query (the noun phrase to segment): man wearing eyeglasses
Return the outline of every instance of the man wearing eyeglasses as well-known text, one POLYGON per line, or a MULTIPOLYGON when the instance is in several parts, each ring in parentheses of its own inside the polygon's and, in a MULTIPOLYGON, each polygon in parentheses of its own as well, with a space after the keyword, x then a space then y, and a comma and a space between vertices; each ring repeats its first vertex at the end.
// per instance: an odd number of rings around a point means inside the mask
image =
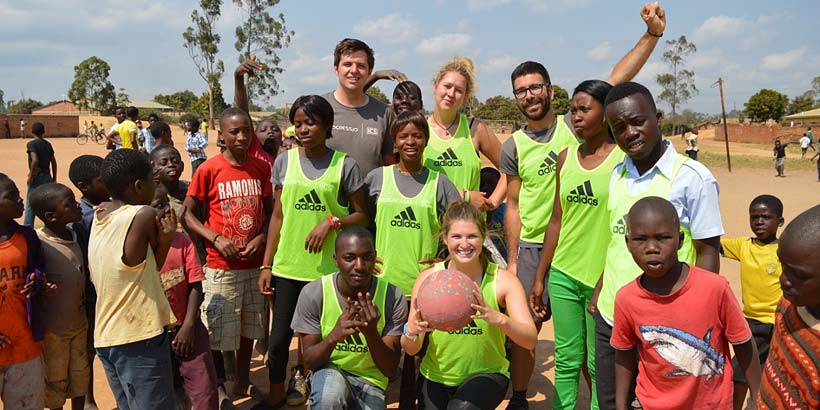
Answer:
MULTIPOLYGON (((557 115, 551 105, 554 95, 552 83, 547 71, 541 63, 526 61, 515 68, 511 76, 514 97, 521 112, 528 120, 523 129, 517 131, 503 144, 499 171, 507 175, 507 201, 505 221, 505 232, 508 245, 508 270, 517 274, 525 289, 525 294, 529 296, 539 260, 547 224, 551 216, 555 193, 556 167, 559 153, 570 145, 578 145, 579 141, 574 131, 570 115, 557 115)), ((641 13, 647 29, 634 48, 625 55, 614 67, 607 81, 613 85, 631 80, 642 68, 662 35, 666 26, 665 11, 656 3, 643 5, 641 13)), ((506 410, 527 409, 526 391, 535 363, 535 351, 513 345, 511 359, 511 381, 514 393, 506 410)), ((548 320, 551 315, 548 311, 545 318, 533 317, 539 331, 542 321, 548 320)), ((544 292, 541 302, 543 306, 549 307, 548 292, 544 292)))

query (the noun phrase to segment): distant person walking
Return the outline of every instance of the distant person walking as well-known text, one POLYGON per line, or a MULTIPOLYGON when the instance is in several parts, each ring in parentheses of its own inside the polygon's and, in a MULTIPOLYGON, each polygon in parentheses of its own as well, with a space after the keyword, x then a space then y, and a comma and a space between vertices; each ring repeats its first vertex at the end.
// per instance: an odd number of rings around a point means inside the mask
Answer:
POLYGON ((697 132, 693 131, 686 139, 687 144, 686 153, 692 160, 697 160, 699 148, 698 147, 698 137, 697 132))
POLYGON ((20 122, 20 138, 25 138, 25 131, 27 123, 26 122, 24 119, 21 119, 20 122))
MULTIPOLYGON (((808 149, 811 144, 810 140, 807 135, 807 133, 804 133, 802 137, 801 137, 799 141, 801 148, 801 158, 805 158, 808 149)), ((814 150, 814 147, 811 148, 814 150)))
POLYGON ((9 118, 4 118, 3 125, 4 125, 5 137, 5 138, 10 139, 11 137, 10 125, 8 119, 9 118))
POLYGON ((32 132, 35 138, 31 141, 27 143, 27 149, 29 168, 29 172, 27 178, 27 189, 25 205, 24 225, 29 226, 33 226, 34 222, 34 213, 31 208, 29 198, 30 194, 36 187, 52 182, 56 182, 57 164, 52 145, 48 141, 44 139, 45 129, 43 124, 39 122, 35 122, 32 126, 32 132))
POLYGON ((813 132, 811 127, 808 127, 807 130, 806 134, 805 134, 809 141, 809 145, 808 145, 813 151, 817 151, 814 146, 813 143, 813 132))

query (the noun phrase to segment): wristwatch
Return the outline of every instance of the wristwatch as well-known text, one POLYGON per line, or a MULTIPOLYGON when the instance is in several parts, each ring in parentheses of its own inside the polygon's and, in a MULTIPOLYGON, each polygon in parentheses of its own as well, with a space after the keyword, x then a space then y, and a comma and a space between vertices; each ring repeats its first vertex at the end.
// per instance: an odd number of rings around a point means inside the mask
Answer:
POLYGON ((403 336, 407 338, 407 339, 411 341, 415 341, 418 339, 419 335, 412 335, 412 336, 407 333, 407 324, 405 323, 403 327, 403 336))

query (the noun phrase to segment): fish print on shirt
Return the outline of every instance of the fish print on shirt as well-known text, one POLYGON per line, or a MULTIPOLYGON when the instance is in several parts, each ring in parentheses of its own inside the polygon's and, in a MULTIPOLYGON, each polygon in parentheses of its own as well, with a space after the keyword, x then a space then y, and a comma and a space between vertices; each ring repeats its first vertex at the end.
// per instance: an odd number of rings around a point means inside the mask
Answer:
POLYGON ((710 345, 712 328, 707 331, 702 339, 684 331, 669 327, 644 325, 639 328, 642 336, 655 350, 662 358, 675 367, 667 376, 706 376, 708 381, 714 376, 723 374, 725 362, 725 358, 710 345))

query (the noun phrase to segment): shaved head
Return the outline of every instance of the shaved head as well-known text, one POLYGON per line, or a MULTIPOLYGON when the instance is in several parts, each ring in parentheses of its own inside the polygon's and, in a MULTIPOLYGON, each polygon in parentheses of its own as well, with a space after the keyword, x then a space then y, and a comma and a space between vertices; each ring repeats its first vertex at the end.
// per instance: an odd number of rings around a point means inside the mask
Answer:
POLYGON ((816 249, 820 248, 820 205, 813 207, 802 213, 789 223, 785 229, 780 239, 780 247, 790 247, 794 246, 803 247, 807 249, 816 249))
POLYGON ((679 217, 677 212, 673 205, 667 200, 660 197, 651 196, 642 198, 635 203, 631 208, 627 216, 627 224, 628 228, 634 223, 640 223, 643 218, 649 215, 657 216, 661 216, 663 221, 674 222, 675 226, 679 229, 680 223, 679 217))

